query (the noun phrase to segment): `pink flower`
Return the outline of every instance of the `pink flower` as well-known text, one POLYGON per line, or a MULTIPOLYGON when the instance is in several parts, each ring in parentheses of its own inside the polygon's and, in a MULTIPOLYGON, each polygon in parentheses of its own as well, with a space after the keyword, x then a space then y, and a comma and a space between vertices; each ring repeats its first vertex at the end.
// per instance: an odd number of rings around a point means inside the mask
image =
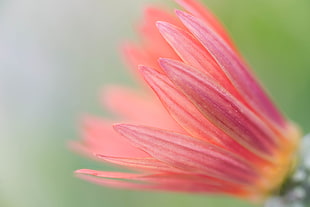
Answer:
POLYGON ((121 117, 124 124, 114 124, 114 131, 111 121, 95 118, 89 118, 85 121, 84 138, 81 142, 74 144, 75 149, 108 163, 119 165, 134 170, 134 173, 109 172, 84 169, 76 171, 81 178, 106 186, 144 190, 162 190, 199 193, 217 193, 231 195, 254 201, 262 200, 278 189, 291 171, 296 158, 296 151, 300 136, 297 128, 280 113, 267 96, 245 63, 222 26, 208 10, 194 0, 176 0, 187 12, 176 10, 174 15, 154 7, 146 8, 144 21, 139 30, 142 39, 140 45, 130 44, 124 45, 124 55, 142 84, 146 83, 153 91, 148 89, 137 91, 121 87, 109 87, 104 96, 105 105, 121 117))

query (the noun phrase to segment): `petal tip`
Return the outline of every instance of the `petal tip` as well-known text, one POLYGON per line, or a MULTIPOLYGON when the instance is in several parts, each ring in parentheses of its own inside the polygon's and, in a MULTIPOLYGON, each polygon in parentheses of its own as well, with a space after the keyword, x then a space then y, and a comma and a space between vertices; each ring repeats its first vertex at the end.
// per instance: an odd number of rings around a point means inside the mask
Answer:
POLYGON ((159 58, 158 61, 161 66, 163 66, 169 62, 171 60, 167 58, 159 58))
POLYGON ((90 170, 91 171, 93 170, 85 169, 77 169, 79 170, 75 170, 74 173, 75 174, 79 175, 80 174, 90 174, 90 170))
POLYGON ((129 129, 133 127, 133 125, 120 123, 117 123, 112 125, 115 131, 121 134, 122 135, 128 134, 125 132, 128 132, 129 129))
POLYGON ((163 27, 161 26, 165 23, 162 21, 156 21, 155 25, 157 26, 157 28, 163 27))
POLYGON ((144 65, 140 65, 139 68, 139 70, 146 81, 148 81, 148 77, 151 76, 152 73, 154 73, 154 70, 151 68, 144 65))
POLYGON ((125 124, 120 123, 116 123, 111 126, 117 131, 122 129, 125 124))
POLYGON ((180 14, 181 16, 186 14, 187 13, 183 11, 178 9, 175 9, 174 11, 178 17, 180 14))
POLYGON ((160 31, 161 32, 170 25, 170 23, 163 21, 157 21, 156 24, 157 27, 160 31))
POLYGON ((144 70, 145 71, 148 69, 147 66, 143 65, 138 65, 138 70, 143 74, 144 74, 144 70))
POLYGON ((194 17, 192 15, 186 12, 181 10, 175 9, 175 13, 178 17, 179 19, 184 20, 185 20, 189 18, 194 17))

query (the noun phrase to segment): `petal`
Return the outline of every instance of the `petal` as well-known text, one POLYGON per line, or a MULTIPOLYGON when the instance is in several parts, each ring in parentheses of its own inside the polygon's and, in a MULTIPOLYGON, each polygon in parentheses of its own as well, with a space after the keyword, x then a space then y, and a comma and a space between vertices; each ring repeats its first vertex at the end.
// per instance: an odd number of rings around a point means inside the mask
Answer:
POLYGON ((130 67, 129 67, 137 79, 141 81, 142 83, 144 82, 140 80, 144 78, 142 78, 137 69, 139 64, 144 64, 149 65, 155 68, 158 68, 158 64, 157 60, 151 58, 148 53, 145 52, 145 49, 138 46, 132 43, 124 43, 121 48, 121 52, 125 61, 130 67))
POLYGON ((92 117, 88 117, 84 119, 83 128, 83 138, 84 138, 82 142, 78 142, 72 145, 78 151, 82 150, 82 152, 92 156, 96 154, 106 154, 111 156, 122 157, 149 157, 147 154, 137 148, 132 146, 129 142, 113 130, 111 122, 107 121, 97 118, 92 117))
POLYGON ((193 15, 199 18, 204 20, 207 25, 211 28, 224 40, 233 48, 234 48, 233 44, 226 30, 225 29, 212 12, 198 2, 194 0, 176 0, 176 2, 193 15))
POLYGON ((185 132, 177 124, 169 115, 161 104, 155 96, 135 91, 124 87, 116 86, 111 86, 106 88, 103 94, 103 102, 109 109, 118 114, 124 119, 133 123, 144 123, 148 125, 152 125, 156 127, 165 128, 169 128, 175 130, 179 132, 185 132))
POLYGON ((240 155, 254 162, 259 163, 263 161, 258 157, 243 147, 237 142, 223 132, 202 115, 198 109, 178 90, 174 86, 167 76, 163 75, 152 69, 144 66, 141 66, 140 68, 146 80, 151 87, 157 95, 163 104, 170 114, 182 128, 184 128, 191 136, 196 137, 214 144, 225 148, 225 149, 240 155))
MULTIPOLYGON (((211 78, 217 81, 221 86, 225 88, 233 95, 239 99, 242 99, 240 95, 236 90, 226 75, 221 69, 214 59, 210 54, 201 44, 198 40, 189 33, 183 29, 177 27, 166 22, 157 22, 157 26, 162 35, 175 51, 183 61, 183 62, 196 68, 203 72, 211 78)), ((245 103, 247 103, 243 100, 241 100, 245 103)))
POLYGON ((244 160, 231 153, 216 146, 194 138, 172 132, 153 128, 131 125, 120 124, 114 126, 114 128, 136 146, 145 151, 153 157, 174 167, 194 173, 195 172, 205 174, 223 180, 227 180, 238 183, 249 184, 253 182, 257 177, 255 170, 244 160))
POLYGON ((268 155, 272 154, 276 144, 274 140, 275 135, 273 133, 261 120, 246 107, 232 96, 226 90, 215 83, 207 77, 195 69, 180 62, 161 58, 160 63, 164 70, 166 71, 169 78, 175 85, 183 91, 183 92, 199 110, 204 115, 216 126, 218 127, 242 145, 255 153, 268 157, 268 155))
POLYGON ((135 169, 155 171, 180 171, 162 162, 151 157, 142 158, 138 158, 118 157, 106 156, 104 155, 98 154, 97 157, 107 162, 132 168, 135 169))
POLYGON ((178 57, 171 47, 169 46, 160 34, 155 25, 156 21, 162 20, 166 20, 173 23, 181 26, 182 24, 176 17, 162 9, 154 7, 149 7, 145 9, 144 14, 144 20, 140 26, 139 28, 140 34, 142 38, 142 43, 144 47, 146 53, 148 53, 152 59, 156 61, 159 57, 169 57, 178 59, 178 57))
POLYGON ((209 122, 195 107, 184 95, 175 88, 170 80, 164 75, 159 73, 152 69, 145 66, 141 66, 140 69, 148 83, 155 92, 162 102, 163 104, 170 114, 178 123, 181 126, 191 134, 191 135, 208 141, 208 142, 223 146, 223 141, 220 139, 225 138, 225 134, 220 131, 209 122))
POLYGON ((285 126, 285 121, 284 119, 264 92, 258 83, 250 72, 248 71, 246 66, 232 49, 223 41, 221 37, 216 34, 201 21, 195 17, 181 11, 176 11, 177 15, 183 23, 193 34, 210 53, 214 58, 231 81, 237 89, 259 113, 258 114, 262 113, 270 120, 281 126, 285 126))
POLYGON ((131 189, 142 190, 160 190, 180 192, 205 193, 224 193, 238 195, 244 195, 247 191, 241 186, 235 185, 231 183, 219 182, 213 180, 206 177, 201 176, 197 176, 178 174, 139 174, 129 173, 111 172, 90 170, 86 169, 76 171, 78 177, 93 182, 97 184, 111 187, 131 189), (120 180, 113 180, 115 179, 122 179, 120 180))

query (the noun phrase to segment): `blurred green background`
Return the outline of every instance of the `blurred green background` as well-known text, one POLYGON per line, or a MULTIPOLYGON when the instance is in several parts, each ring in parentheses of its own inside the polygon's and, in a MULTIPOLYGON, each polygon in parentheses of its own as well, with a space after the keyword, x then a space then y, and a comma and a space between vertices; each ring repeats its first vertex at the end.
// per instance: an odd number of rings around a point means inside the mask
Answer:
MULTIPOLYGON (((100 164, 82 157, 68 150, 67 142, 79 138, 79 120, 85 113, 104 115, 104 110, 98 100, 100 88, 108 83, 134 84, 119 58, 118 49, 119 44, 122 40, 136 37, 132 28, 141 16, 143 5, 154 3, 164 3, 172 5, 171 1, 147 0, 5 0, 0 2, 0 170, 0 207, 44 207, 94 206, 115 207, 146 206, 150 207, 165 206, 173 207, 198 206, 251 206, 246 203, 232 198, 166 193, 136 192, 103 188, 80 180, 73 176, 73 171, 80 168, 108 169, 100 164)), ((310 76, 310 0, 205 0, 204 2, 214 11, 227 27, 243 54, 267 88, 279 107, 293 120, 300 124, 305 132, 309 132, 310 118, 309 106, 310 76)))

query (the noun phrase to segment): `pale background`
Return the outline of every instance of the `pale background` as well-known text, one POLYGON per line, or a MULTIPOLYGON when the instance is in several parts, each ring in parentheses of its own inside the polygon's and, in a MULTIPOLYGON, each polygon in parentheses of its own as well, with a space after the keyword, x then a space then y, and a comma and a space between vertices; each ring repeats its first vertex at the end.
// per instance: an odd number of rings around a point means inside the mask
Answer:
MULTIPOLYGON (((121 40, 134 38, 133 25, 141 15, 141 10, 146 3, 159 2, 154 0, 34 0, 1 0, 0 5, 0 207, 68 207, 72 206, 139 207, 175 206, 179 207, 192 206, 251 206, 248 204, 231 198, 181 194, 136 192, 108 189, 87 183, 74 177, 72 172, 79 168, 109 169, 108 168, 78 155, 68 150, 67 142, 79 138, 79 119, 86 113, 101 115, 105 113, 99 102, 99 92, 102 86, 108 83, 133 84, 118 55, 118 47, 121 40)), ((300 124, 306 133, 310 130, 309 94, 310 86, 310 0, 205 0, 204 2, 217 14, 227 27, 244 55, 282 110, 292 119, 300 124)), ((170 0, 160 1, 171 5, 170 0)))

